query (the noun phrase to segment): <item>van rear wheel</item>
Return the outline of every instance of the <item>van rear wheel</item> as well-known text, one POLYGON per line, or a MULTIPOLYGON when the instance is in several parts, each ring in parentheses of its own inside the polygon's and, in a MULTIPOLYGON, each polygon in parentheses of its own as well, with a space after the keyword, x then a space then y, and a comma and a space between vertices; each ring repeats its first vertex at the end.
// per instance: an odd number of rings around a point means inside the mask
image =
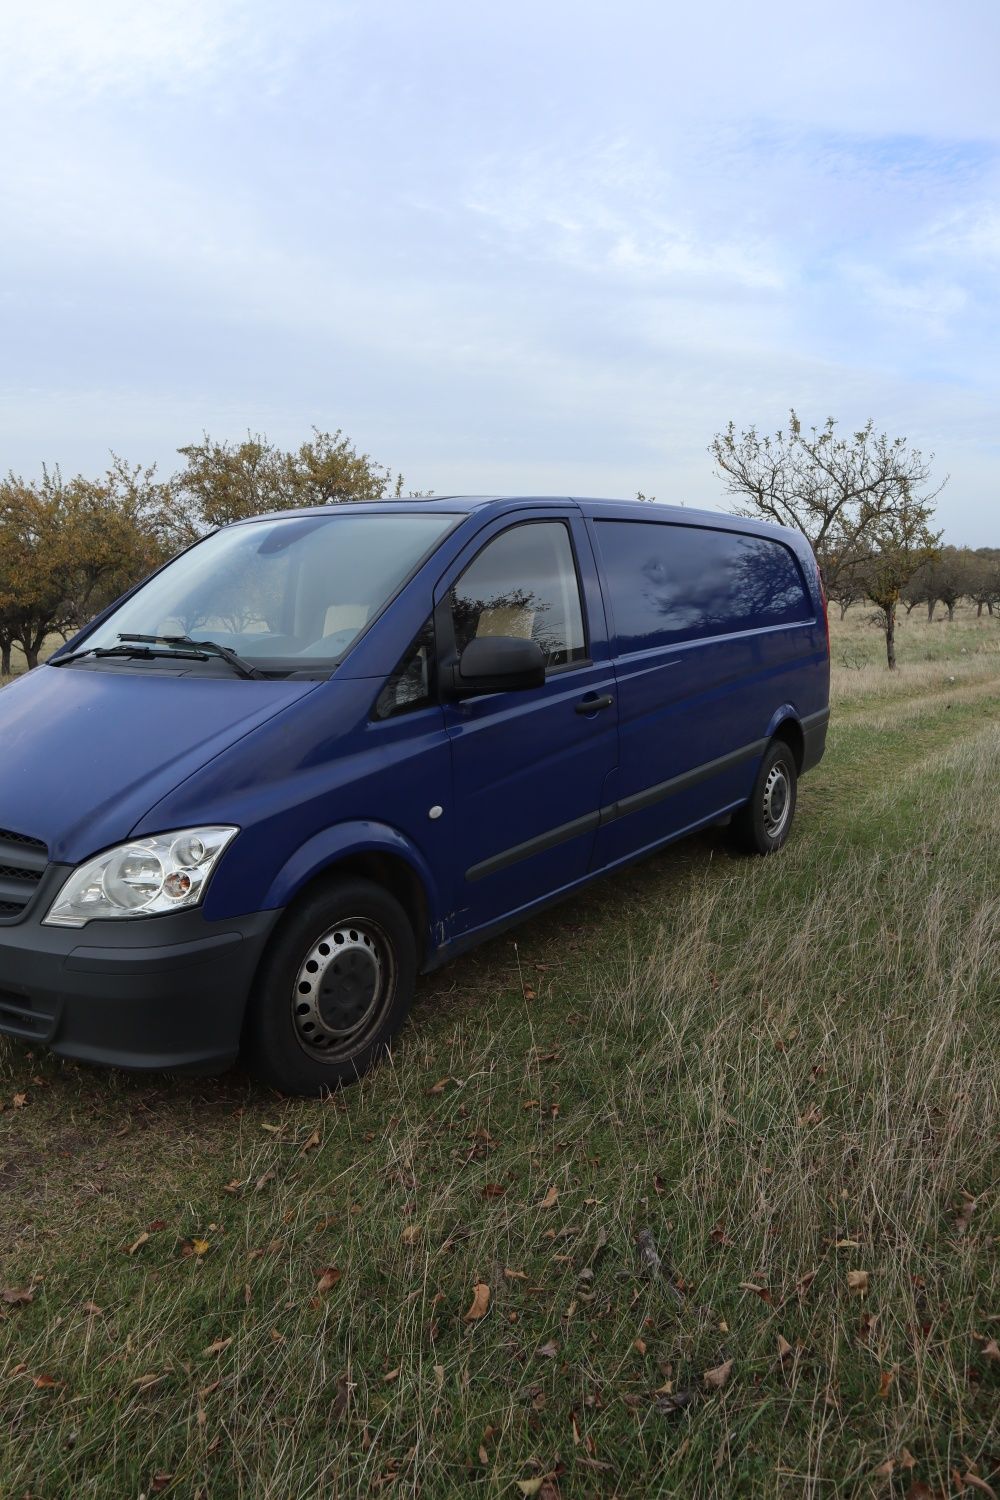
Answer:
POLYGON ((789 836, 797 802, 797 769, 793 752, 784 741, 774 739, 766 751, 757 775, 750 800, 733 819, 732 830, 735 843, 746 852, 766 855, 780 849, 789 836))
POLYGON ((406 1019, 412 1000, 416 971, 416 945, 410 922, 400 904, 376 883, 360 878, 335 878, 310 893, 288 911, 266 953, 251 996, 244 1033, 244 1057, 252 1075, 288 1094, 315 1095, 358 1079, 383 1056, 406 1019))

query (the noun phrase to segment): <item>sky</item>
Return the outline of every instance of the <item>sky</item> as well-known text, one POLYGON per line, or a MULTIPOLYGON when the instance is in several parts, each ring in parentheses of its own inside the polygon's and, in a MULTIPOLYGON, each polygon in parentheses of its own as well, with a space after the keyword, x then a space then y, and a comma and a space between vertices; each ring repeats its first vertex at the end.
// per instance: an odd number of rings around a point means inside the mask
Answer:
POLYGON ((657 496, 663 502, 729 507, 707 446, 728 421, 775 431, 793 405, 806 425, 834 416, 848 432, 867 420, 933 454, 946 541, 1000 546, 1000 9, 993 0, 843 0, 833 9, 786 3, 611 1, 341 0, 3 0, 0 28, 0 470, 100 472, 111 451, 171 470, 177 448, 202 434, 235 440, 250 430, 295 447, 313 428, 338 429, 420 491, 657 496))

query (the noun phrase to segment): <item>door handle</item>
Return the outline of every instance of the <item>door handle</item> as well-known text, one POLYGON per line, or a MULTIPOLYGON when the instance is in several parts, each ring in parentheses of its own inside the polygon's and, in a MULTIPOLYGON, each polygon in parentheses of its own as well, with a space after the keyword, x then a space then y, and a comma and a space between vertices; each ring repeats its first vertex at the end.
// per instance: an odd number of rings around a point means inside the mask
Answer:
POLYGON ((575 707, 575 713, 582 715, 590 715, 613 706, 615 699, 611 693, 602 695, 593 695, 578 701, 575 707))

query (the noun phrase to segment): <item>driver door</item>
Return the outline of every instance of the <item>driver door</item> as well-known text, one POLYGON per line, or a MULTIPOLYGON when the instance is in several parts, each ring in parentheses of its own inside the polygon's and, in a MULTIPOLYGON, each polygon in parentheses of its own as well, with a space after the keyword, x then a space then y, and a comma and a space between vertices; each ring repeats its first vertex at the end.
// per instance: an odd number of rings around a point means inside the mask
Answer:
MULTIPOLYGON (((581 879, 589 870, 604 786, 617 761, 617 706, 614 674, 607 659, 595 663, 590 650, 594 623, 604 652, 604 621, 588 621, 581 581, 581 565, 592 574, 594 565, 586 530, 575 513, 533 513, 530 518, 496 523, 485 540, 477 537, 437 593, 435 616, 443 680, 470 641, 485 636, 525 636, 538 642, 547 663, 543 687, 481 694, 444 702, 445 725, 452 753, 454 806, 452 833, 456 934, 487 926, 581 879)), ((586 596, 600 600, 600 593, 588 586, 586 596)))

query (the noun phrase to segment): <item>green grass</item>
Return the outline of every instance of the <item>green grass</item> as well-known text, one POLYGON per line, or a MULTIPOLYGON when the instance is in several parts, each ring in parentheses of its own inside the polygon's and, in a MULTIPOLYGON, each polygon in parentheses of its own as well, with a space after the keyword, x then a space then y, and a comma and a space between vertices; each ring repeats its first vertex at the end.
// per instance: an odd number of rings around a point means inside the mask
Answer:
POLYGON ((997 1160, 1000 933, 1000 623, 903 624, 898 675, 877 669, 878 642, 858 614, 835 628, 835 711, 827 759, 803 782, 796 834, 779 859, 736 860, 716 833, 677 845, 423 982, 412 1023, 392 1064, 325 1104, 279 1100, 234 1075, 221 1080, 139 1079, 76 1068, 12 1045, 0 1059, 0 1286, 32 1300, 0 1305, 0 1497, 441 1495, 706 1496, 960 1493, 969 1475, 1000 1490, 997 1160), (485 1317, 466 1321, 477 1283, 491 1292, 485 1317), (720 1390, 704 1376, 732 1364, 720 1390))

